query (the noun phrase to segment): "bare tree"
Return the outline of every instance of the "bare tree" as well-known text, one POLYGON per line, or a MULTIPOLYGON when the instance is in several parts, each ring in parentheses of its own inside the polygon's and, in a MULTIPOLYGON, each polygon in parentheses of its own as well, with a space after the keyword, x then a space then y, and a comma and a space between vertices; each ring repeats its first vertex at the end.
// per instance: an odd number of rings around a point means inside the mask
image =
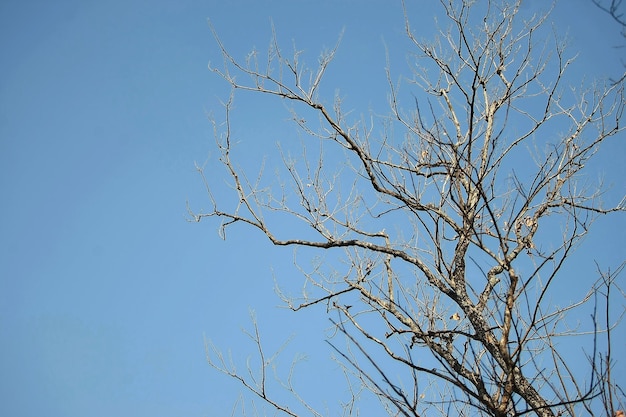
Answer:
MULTIPOLYGON (((299 262, 307 289, 299 296, 283 295, 288 306, 294 310, 325 304, 337 330, 349 342, 346 349, 332 343, 351 376, 379 399, 390 415, 531 415, 546 416, 614 413, 624 395, 611 378, 610 334, 621 318, 623 307, 608 309, 611 299, 623 303, 624 294, 614 280, 625 264, 598 273, 597 279, 565 275, 565 265, 598 216, 625 211, 623 200, 605 208, 601 203, 602 184, 592 184, 584 169, 605 140, 621 132, 624 107, 623 81, 569 86, 565 75, 571 62, 558 39, 544 27, 548 13, 521 18, 520 1, 492 0, 485 2, 439 0, 448 22, 433 42, 422 42, 415 34, 405 9, 406 33, 414 48, 413 74, 398 84, 388 67, 390 113, 388 117, 355 118, 345 110, 340 95, 329 103, 319 96, 320 86, 337 47, 321 55, 317 69, 305 68, 298 51, 287 57, 274 37, 266 57, 254 53, 244 62, 236 61, 215 33, 225 64, 211 69, 231 85, 233 93, 225 105, 225 123, 214 122, 218 149, 233 191, 233 201, 217 201, 200 166, 212 207, 207 212, 189 212, 197 222, 208 216, 222 219, 220 232, 239 222, 264 234, 274 245, 308 248, 331 256, 313 263, 299 262), (290 103, 293 120, 305 135, 301 158, 283 154, 284 182, 244 171, 235 161, 237 151, 231 128, 232 99, 239 91, 281 98, 290 103), (573 280, 588 289, 581 299, 569 303, 554 292, 560 281, 573 280), (588 366, 581 372, 581 359, 562 347, 569 338, 588 343, 588 366), (577 311, 596 312, 588 327, 581 324, 577 311), (329 154, 340 155, 344 162, 339 168, 329 154), (407 103, 400 89, 416 93, 407 103), (402 385, 391 376, 404 371, 402 385), (288 231, 279 225, 288 221, 288 231)), ((209 360, 215 367, 237 379, 266 402, 289 416, 297 413, 277 403, 265 390, 266 360, 262 357, 262 379, 237 373, 221 355, 209 360)), ((263 356, 259 333, 250 335, 263 356)), ((355 397, 343 413, 351 415, 355 397)))
MULTIPOLYGON (((623 0, 592 0, 593 4, 606 13, 610 16, 613 20, 621 29, 621 33, 622 37, 626 39, 626 17, 625 13, 626 5, 623 0)), ((616 48, 621 49, 626 45, 616 45, 616 48)))
POLYGON ((624 4, 623 0, 610 0, 606 1, 598 0, 592 0, 593 3, 602 10, 609 14, 613 19, 622 29, 622 35, 626 37, 626 17, 624 14, 624 4))

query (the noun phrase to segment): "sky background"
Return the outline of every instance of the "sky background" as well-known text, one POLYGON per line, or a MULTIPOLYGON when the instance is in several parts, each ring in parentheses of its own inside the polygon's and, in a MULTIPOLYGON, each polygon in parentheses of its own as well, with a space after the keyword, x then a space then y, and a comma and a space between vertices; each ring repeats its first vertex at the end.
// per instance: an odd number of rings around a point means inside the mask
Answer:
MULTIPOLYGON (((292 313, 282 308, 274 292, 273 270, 279 281, 298 280, 289 249, 274 249, 258 234, 234 228, 225 242, 217 236, 217 222, 189 223, 185 202, 197 209, 209 207, 193 163, 216 157, 208 113, 220 114, 219 100, 227 99, 228 86, 206 68, 209 61, 219 63, 219 55, 207 23, 208 17, 232 54, 242 59, 253 46, 263 51, 269 42, 271 19, 286 50, 294 39, 312 64, 321 50, 334 44, 343 27, 345 32, 327 89, 346 92, 348 106, 364 113, 385 108, 384 50, 386 44, 398 70, 404 72, 406 56, 401 4, 385 0, 285 1, 25 1, 0 1, 0 321, 0 416, 228 416, 241 389, 205 364, 205 337, 240 359, 255 353, 240 329, 250 329, 250 310, 255 310, 269 352, 291 336, 295 337, 280 363, 286 367, 295 353, 307 354, 296 382, 315 404, 332 403, 343 394, 325 337, 329 323, 319 311, 292 313)), ((624 57, 619 30, 612 20, 583 0, 567 0, 558 5, 552 17, 558 33, 569 32, 571 51, 580 53, 572 70, 574 79, 619 74, 624 57)), ((248 141, 241 151, 241 163, 257 164, 260 154, 272 150, 277 137, 288 133, 278 117, 268 123, 263 103, 252 97, 235 102, 240 116, 236 134, 248 141)), ((608 222, 601 219, 583 249, 608 266, 615 266, 626 252, 623 215, 608 222)), ((594 173, 604 175, 611 188, 605 199, 615 203, 626 193, 623 133, 600 153, 594 173)), ((433 36, 433 2, 422 2, 412 25, 423 38, 433 36)), ((626 336, 616 335, 617 351, 626 351, 626 336)), ((524 7, 531 10, 544 2, 528 0, 524 7)))

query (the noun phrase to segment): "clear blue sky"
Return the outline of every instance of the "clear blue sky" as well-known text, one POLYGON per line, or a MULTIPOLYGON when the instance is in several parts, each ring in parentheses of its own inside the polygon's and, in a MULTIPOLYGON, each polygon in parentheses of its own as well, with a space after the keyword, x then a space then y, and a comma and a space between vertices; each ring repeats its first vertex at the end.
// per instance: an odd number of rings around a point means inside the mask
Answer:
MULTIPOLYGON (((205 362, 204 336, 243 359, 254 352, 239 330, 250 327, 249 309, 255 309, 270 350, 293 334, 295 338, 282 363, 286 367, 295 352, 307 353, 298 382, 311 399, 327 400, 332 411, 341 381, 324 340, 328 322, 317 312, 292 313, 277 308, 272 269, 280 280, 298 280, 290 249, 274 250, 260 236, 233 228, 226 243, 218 238, 216 223, 186 223, 186 200, 199 209, 207 203, 193 163, 214 154, 212 132, 205 113, 219 111, 219 99, 226 99, 229 87, 207 70, 207 63, 220 61, 206 21, 209 17, 227 46, 240 58, 254 46, 263 51, 269 41, 271 17, 287 50, 293 38, 313 64, 320 49, 332 46, 343 27, 345 33, 328 90, 340 88, 355 111, 384 110, 384 39, 399 70, 404 70, 403 27, 400 3, 386 0, 284 1, 69 1, 0 1, 0 305, 0 416, 227 416, 241 389, 211 370, 205 362)), ((553 17, 558 31, 569 31, 572 50, 581 53, 573 69, 579 77, 620 73, 624 55, 617 26, 585 0, 566 0, 558 6, 553 17)), ((236 102, 243 115, 250 109, 250 125, 242 124, 238 134, 252 138, 242 156, 255 164, 261 151, 273 148, 277 134, 253 111, 260 102, 254 98, 236 102)), ((593 250, 595 242, 609 242, 595 258, 613 267, 626 252, 624 216, 611 223, 600 220, 584 249, 593 250)), ((612 202, 625 194, 624 134, 600 153, 597 167, 612 187, 606 199, 612 202)), ((424 23, 423 37, 432 36, 432 12, 426 6, 414 20, 424 23)), ((617 335, 617 349, 626 352, 625 335, 617 335)), ((525 7, 532 9, 543 1, 528 0, 525 7)))

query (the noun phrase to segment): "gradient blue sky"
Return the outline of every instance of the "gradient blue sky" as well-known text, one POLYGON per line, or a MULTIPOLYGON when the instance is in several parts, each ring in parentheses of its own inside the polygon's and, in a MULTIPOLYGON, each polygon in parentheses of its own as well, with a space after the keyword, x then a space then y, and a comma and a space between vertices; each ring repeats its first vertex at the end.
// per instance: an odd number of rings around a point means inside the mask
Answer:
MULTIPOLYGON (((212 371, 205 362, 204 336, 243 359, 254 352, 240 332, 250 326, 249 310, 254 308, 270 351, 291 335, 295 337, 281 364, 287 366, 296 351, 309 355, 300 371, 299 386, 320 404, 327 400, 331 410, 337 395, 337 365, 329 360, 331 351, 323 341, 328 322, 314 311, 294 314, 277 307, 272 269, 280 280, 298 280, 290 250, 277 250, 244 229, 233 229, 225 243, 217 236, 217 223, 187 223, 186 200, 198 209, 208 204, 193 163, 215 155, 207 112, 219 113, 219 99, 226 99, 229 87, 207 70, 207 63, 220 60, 206 21, 209 17, 223 40, 238 58, 255 46, 262 51, 269 42, 271 18, 287 48, 294 38, 312 63, 322 48, 332 46, 342 28, 346 28, 328 91, 341 88, 356 111, 384 110, 384 41, 400 70, 405 63, 402 16, 399 1, 368 0, 282 1, 69 1, 0 1, 0 263, 0 416, 228 416, 241 388, 212 371)), ((581 54, 572 71, 580 77, 620 73, 622 69, 619 28, 586 0, 562 0, 553 19, 559 32, 569 31, 571 49, 581 54)), ((252 138, 241 154, 252 163, 276 141, 262 111, 254 117, 259 100, 237 101, 238 110, 248 118, 237 133, 252 138)), ((595 258, 613 267, 626 252, 624 215, 617 223, 600 221, 584 250, 593 250, 595 242, 609 242, 595 258)), ((624 134, 600 154, 597 168, 612 187, 606 199, 612 202, 625 194, 624 134)), ((425 37, 432 35, 432 10, 420 5, 415 27, 425 37)), ((617 335, 617 348, 626 351, 625 335, 617 335)), ((525 3, 529 10, 543 2, 530 0, 525 3)))

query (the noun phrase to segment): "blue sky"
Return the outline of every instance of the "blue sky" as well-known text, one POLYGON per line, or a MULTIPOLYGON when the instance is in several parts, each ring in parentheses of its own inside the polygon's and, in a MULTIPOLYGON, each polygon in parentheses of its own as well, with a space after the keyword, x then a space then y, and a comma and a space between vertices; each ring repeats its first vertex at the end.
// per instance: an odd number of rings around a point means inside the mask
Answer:
MULTIPOLYGON (((298 282, 290 249, 275 250, 260 236, 235 227, 224 242, 217 235, 217 223, 187 223, 186 201, 198 209, 208 204, 193 164, 216 156, 207 113, 220 114, 219 99, 227 99, 228 87, 206 68, 209 61, 220 62, 207 22, 207 17, 235 56, 241 59, 254 46, 263 51, 269 41, 271 18, 287 50, 293 39, 313 64, 319 51, 334 44, 343 27, 346 31, 326 89, 332 95, 337 87, 346 94, 347 106, 362 112, 385 110, 384 44, 400 72, 406 64, 400 3, 380 0, 288 1, 22 1, 6 0, 0 6, 0 189, 0 414, 15 416, 209 416, 228 415, 241 389, 211 370, 205 362, 204 337, 241 359, 254 353, 240 329, 250 327, 249 310, 255 310, 269 350, 295 335, 282 363, 287 366, 296 352, 308 354, 297 382, 310 397, 328 401, 330 409, 340 383, 315 384, 319 378, 336 381, 337 367, 324 340, 328 323, 320 311, 293 313, 277 308, 273 272, 280 282, 298 282)), ((571 50, 580 54, 573 69, 574 76, 615 75, 622 70, 619 27, 584 0, 568 0, 557 6, 553 19, 558 32, 569 31, 571 50)), ((269 111, 256 96, 237 100, 237 134, 249 140, 241 152, 242 162, 252 164, 287 131, 266 122, 269 111)), ((626 252, 624 216, 614 221, 600 221, 583 249, 603 248, 593 257, 614 267, 626 252)), ((611 188, 605 199, 613 203, 626 193, 623 134, 600 153, 594 173, 603 174, 611 188)), ((425 6, 414 19, 424 37, 432 36, 432 11, 425 6)), ((625 335, 616 335, 618 351, 626 349, 625 335)), ((528 0, 525 7, 530 10, 543 2, 528 0)))

